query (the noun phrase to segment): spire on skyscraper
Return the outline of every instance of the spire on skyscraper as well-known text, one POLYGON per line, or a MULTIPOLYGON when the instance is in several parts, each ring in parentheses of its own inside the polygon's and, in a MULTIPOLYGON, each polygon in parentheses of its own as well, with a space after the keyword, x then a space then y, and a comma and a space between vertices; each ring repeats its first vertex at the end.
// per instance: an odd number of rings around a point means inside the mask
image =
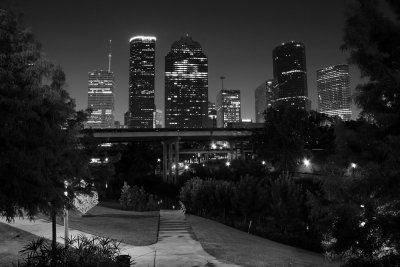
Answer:
POLYGON ((108 72, 110 72, 111 68, 111 60, 112 56, 111 51, 111 46, 112 40, 109 40, 109 56, 108 54, 109 61, 108 68, 108 72))

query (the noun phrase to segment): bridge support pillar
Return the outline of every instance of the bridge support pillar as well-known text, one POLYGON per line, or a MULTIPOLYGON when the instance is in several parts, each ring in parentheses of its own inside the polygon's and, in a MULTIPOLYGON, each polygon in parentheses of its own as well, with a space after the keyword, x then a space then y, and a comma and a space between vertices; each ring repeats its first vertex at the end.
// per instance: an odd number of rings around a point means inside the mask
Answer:
POLYGON ((230 141, 229 144, 230 152, 228 156, 229 161, 233 160, 234 158, 234 152, 233 150, 234 142, 230 141))
POLYGON ((169 172, 168 179, 167 179, 169 183, 172 182, 173 176, 173 160, 172 155, 173 145, 174 144, 170 143, 168 145, 169 150, 168 153, 168 168, 169 172))
POLYGON ((175 143, 175 163, 174 163, 176 167, 175 170, 175 174, 173 183, 174 181, 175 185, 178 181, 179 173, 179 167, 178 169, 179 165, 179 137, 175 143))
POLYGON ((162 142, 163 150, 163 163, 162 161, 163 167, 163 171, 162 169, 163 175, 163 182, 167 182, 167 178, 168 164, 168 146, 165 142, 162 142))

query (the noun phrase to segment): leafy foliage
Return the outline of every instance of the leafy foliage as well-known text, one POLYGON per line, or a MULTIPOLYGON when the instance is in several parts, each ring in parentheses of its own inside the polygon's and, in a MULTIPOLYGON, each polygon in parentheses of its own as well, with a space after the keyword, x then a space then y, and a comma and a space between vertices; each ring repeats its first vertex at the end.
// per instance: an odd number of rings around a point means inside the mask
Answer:
POLYGON ((333 128, 329 126, 334 120, 325 115, 314 111, 309 112, 302 110, 282 106, 277 110, 271 108, 266 111, 264 132, 260 135, 256 137, 257 149, 257 153, 259 157, 272 163, 275 168, 281 171, 294 171, 302 158, 306 157, 310 157, 312 149, 324 149, 328 154, 332 152, 334 148, 334 136, 333 128))
POLYGON ((318 242, 317 236, 307 230, 307 211, 305 205, 305 193, 303 189, 293 181, 292 177, 282 176, 276 178, 268 176, 263 178, 258 178, 247 176, 236 182, 219 180, 193 178, 185 183, 180 192, 180 199, 185 206, 186 212, 214 219, 243 230, 248 231, 250 222, 251 222, 250 232, 276 240, 285 243, 319 251, 321 249, 318 242))
POLYGON ((0 181, 0 205, 1 215, 10 220, 16 216, 21 215, 24 209, 30 218, 39 211, 59 210, 65 204, 64 191, 64 180, 72 180, 76 177, 86 178, 86 164, 76 138, 76 132, 81 128, 82 122, 85 118, 85 112, 75 112, 75 104, 65 89, 65 75, 61 68, 46 60, 40 50, 40 45, 35 39, 32 33, 21 25, 20 18, 10 11, 5 9, 0 9, 0 111, 2 115, 0 119, 0 181))
POLYGON ((28 243, 21 252, 25 259, 21 262, 16 263, 18 267, 29 267, 33 266, 42 267, 51 266, 51 262, 54 254, 56 255, 56 266, 68 266, 72 267, 77 266, 93 267, 102 266, 107 267, 120 266, 118 262, 118 257, 120 253, 119 243, 112 239, 100 237, 92 237, 90 238, 80 234, 79 236, 73 237, 67 240, 68 247, 57 245, 55 253, 47 240, 43 238, 39 238, 28 243))
POLYGON ((153 195, 146 192, 143 187, 135 186, 131 187, 125 183, 121 190, 121 196, 119 200, 121 205, 123 209, 139 211, 158 210, 158 205, 153 195))
POLYGON ((312 215, 325 237, 326 249, 332 254, 338 254, 344 257, 346 266, 398 266, 400 261, 400 199, 400 171, 398 167, 400 162, 400 85, 400 2, 387 0, 390 14, 384 13, 377 0, 356 0, 346 14, 343 50, 350 52, 350 62, 358 66, 367 82, 357 86, 356 102, 362 109, 362 118, 358 121, 338 125, 338 153, 336 158, 337 166, 343 166, 343 160, 358 163, 358 171, 350 177, 341 178, 344 174, 334 175, 322 185, 321 192, 309 197, 312 210, 312 215))

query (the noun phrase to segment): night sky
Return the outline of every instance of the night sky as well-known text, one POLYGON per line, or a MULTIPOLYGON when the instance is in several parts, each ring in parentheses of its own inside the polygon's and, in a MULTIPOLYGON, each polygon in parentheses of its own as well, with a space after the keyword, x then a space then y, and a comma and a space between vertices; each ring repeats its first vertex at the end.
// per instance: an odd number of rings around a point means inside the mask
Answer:
MULTIPOLYGON (((87 105, 87 92, 88 72, 93 70, 107 69, 109 40, 112 39, 112 70, 116 75, 115 106, 116 120, 123 122, 123 113, 128 110, 129 38, 136 35, 153 35, 157 37, 156 48, 156 74, 155 95, 157 108, 164 111, 164 59, 174 41, 179 40, 182 35, 188 34, 200 43, 209 61, 209 100, 215 102, 217 92, 221 89, 220 76, 225 76, 224 89, 241 89, 242 105, 242 118, 250 118, 254 120, 254 89, 268 78, 273 78, 272 59, 272 49, 283 42, 294 40, 305 44, 307 61, 308 89, 313 109, 317 109, 316 69, 346 62, 347 54, 340 50, 344 21, 344 13, 348 0, 327 1, 315 0, 257 0, 238 1, 204 0, 200 1, 162 0, 123 1, 83 0, 79 1, 41 0, 14 0, 10 2, 16 11, 25 14, 25 24, 30 27, 42 45, 47 58, 61 65, 66 73, 69 92, 76 101, 78 109, 85 109, 87 105)), ((355 67, 351 66, 351 85, 352 91, 359 81, 359 73, 355 67)))

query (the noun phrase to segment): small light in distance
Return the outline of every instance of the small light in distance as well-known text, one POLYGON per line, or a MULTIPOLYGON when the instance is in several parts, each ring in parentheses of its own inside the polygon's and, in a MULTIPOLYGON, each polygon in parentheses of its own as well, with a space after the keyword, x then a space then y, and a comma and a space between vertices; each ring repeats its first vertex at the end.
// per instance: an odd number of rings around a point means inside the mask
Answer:
POLYGON ((157 162, 161 162, 161 159, 159 158, 158 157, 157 162))
POLYGON ((189 168, 188 164, 187 166, 186 164, 184 168, 186 169, 184 170, 186 170, 190 169, 189 168))
POLYGON ((266 165, 266 161, 263 160, 262 163, 262 165, 266 165))
POLYGON ((217 148, 215 143, 212 143, 211 146, 212 149, 216 149, 217 148))
POLYGON ((354 169, 357 168, 357 164, 355 163, 351 163, 351 167, 354 169))
POLYGON ((230 162, 228 160, 226 163, 227 164, 225 165, 229 167, 230 166, 230 162))
POLYGON ((310 160, 305 158, 303 161, 303 163, 307 168, 310 164, 310 160))

